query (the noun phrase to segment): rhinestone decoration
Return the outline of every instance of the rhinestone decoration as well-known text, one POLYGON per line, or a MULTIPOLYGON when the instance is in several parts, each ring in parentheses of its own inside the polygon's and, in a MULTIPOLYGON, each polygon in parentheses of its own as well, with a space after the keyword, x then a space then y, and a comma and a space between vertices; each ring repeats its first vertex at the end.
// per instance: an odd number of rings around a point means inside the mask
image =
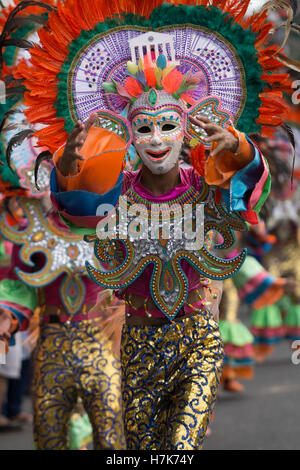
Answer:
POLYGON ((105 111, 98 111, 96 122, 95 121, 94 126, 102 128, 115 133, 121 137, 126 143, 126 146, 129 146, 132 140, 132 137, 129 122, 125 119, 113 113, 103 110, 105 111))
POLYGON ((39 242, 43 240, 45 236, 45 233, 42 229, 41 231, 37 231, 32 237, 33 242, 39 242))
POLYGON ((155 106, 158 101, 158 94, 156 90, 152 88, 149 92, 147 96, 147 102, 151 107, 155 107, 155 106))
POLYGON ((32 158, 28 163, 26 168, 22 168, 20 171, 20 183, 23 188, 27 189, 31 197, 41 197, 49 190, 50 172, 51 174, 52 164, 44 162, 40 165, 37 178, 37 188, 35 182, 34 172, 35 162, 35 158, 32 158))
POLYGON ((223 128, 228 126, 233 119, 234 118, 222 110, 220 103, 218 99, 213 97, 209 97, 199 103, 199 102, 191 108, 187 110, 185 118, 185 133, 191 140, 196 139, 201 141, 206 147, 210 147, 212 145, 206 143, 203 139, 208 136, 205 130, 191 122, 189 118, 191 116, 195 118, 203 116, 208 118, 214 123, 222 126, 223 128))
POLYGON ((24 246, 23 251, 24 261, 26 252, 45 251, 45 253, 51 257, 48 264, 48 274, 50 275, 59 271, 63 268, 71 270, 81 271, 85 271, 85 261, 93 259, 93 251, 91 247, 83 241, 76 240, 76 247, 71 239, 72 235, 57 229, 54 234, 52 228, 47 222, 47 218, 41 217, 42 209, 38 212, 36 209, 36 205, 28 201, 24 201, 24 205, 28 211, 31 217, 31 224, 32 241, 27 243, 22 240, 24 246), (41 233, 44 235, 43 239, 34 240, 35 236, 41 233), (49 250, 48 244, 52 248, 49 250))

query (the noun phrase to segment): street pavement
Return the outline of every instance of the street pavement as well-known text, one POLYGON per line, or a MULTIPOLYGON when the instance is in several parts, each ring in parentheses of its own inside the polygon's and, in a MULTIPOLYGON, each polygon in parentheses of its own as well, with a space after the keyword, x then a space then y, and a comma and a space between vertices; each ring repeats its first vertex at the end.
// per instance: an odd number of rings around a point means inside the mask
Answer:
POLYGON ((239 394, 221 391, 218 402, 215 408, 215 417, 211 427, 211 434, 205 443, 204 449, 211 450, 300 450, 300 364, 294 365, 291 359, 292 351, 289 342, 285 341, 276 346, 275 353, 264 363, 255 366, 255 376, 253 380, 249 381, 244 380, 245 391, 239 394))
MULTIPOLYGON (((245 388, 244 392, 237 394, 221 391, 215 410, 215 416, 211 428, 211 435, 205 440, 204 450, 278 450, 300 450, 300 365, 293 365, 291 358, 292 352, 288 342, 284 342, 276 347, 275 354, 264 363, 256 366, 254 379, 250 381, 243 381, 245 388)), ((0 450, 33 450, 32 425, 25 425, 22 431, 6 434, 0 433, 0 450)), ((24 411, 30 411, 30 400, 26 397, 24 405, 24 411)))

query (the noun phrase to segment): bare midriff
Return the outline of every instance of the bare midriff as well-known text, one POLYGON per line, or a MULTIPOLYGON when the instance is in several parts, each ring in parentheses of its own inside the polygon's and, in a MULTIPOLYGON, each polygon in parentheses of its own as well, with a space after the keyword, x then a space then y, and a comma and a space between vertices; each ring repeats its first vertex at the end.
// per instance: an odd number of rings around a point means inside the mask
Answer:
MULTIPOLYGON (((167 317, 161 318, 150 318, 146 316, 137 315, 132 314, 129 316, 126 315, 126 325, 145 326, 157 326, 165 324, 171 322, 167 317)), ((187 299, 186 304, 196 304, 199 300, 199 294, 204 300, 207 289, 203 288, 199 288, 196 290, 194 290, 189 293, 187 299)), ((137 309, 144 308, 145 301, 145 297, 133 294, 130 297, 130 302, 131 306, 137 309)), ((196 311, 200 311, 197 309, 188 309, 191 310, 187 313, 181 314, 180 313, 175 317, 174 321, 188 317, 194 315, 196 311)), ((152 299, 147 299, 147 310, 150 311, 157 308, 157 307, 152 299)), ((127 313, 129 309, 126 304, 127 313)))
MULTIPOLYGON (((71 320, 72 316, 69 312, 68 314, 67 310, 62 306, 49 305, 45 305, 42 310, 41 315, 41 317, 45 316, 54 315, 60 316, 61 315, 70 317, 71 320)), ((80 311, 77 313, 80 314, 85 315, 88 320, 88 313, 91 308, 96 304, 90 303, 85 305, 84 305, 80 311)))

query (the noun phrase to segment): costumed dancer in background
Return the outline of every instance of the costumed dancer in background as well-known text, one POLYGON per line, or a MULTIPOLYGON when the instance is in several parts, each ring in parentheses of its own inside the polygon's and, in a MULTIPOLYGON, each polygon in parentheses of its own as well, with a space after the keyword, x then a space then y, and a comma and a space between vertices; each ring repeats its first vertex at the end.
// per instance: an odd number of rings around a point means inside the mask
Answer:
POLYGON ((271 250, 277 238, 266 232, 264 223, 260 221, 257 225, 250 227, 238 243, 240 247, 246 244, 248 251, 247 258, 239 272, 230 280, 225 281, 223 290, 224 294, 221 305, 221 315, 220 328, 225 347, 225 366, 223 370, 222 380, 224 388, 231 391, 242 391, 244 387, 236 380, 236 378, 253 378, 253 367, 254 360, 259 361, 270 347, 260 342, 258 332, 262 333, 261 327, 268 320, 270 327, 270 317, 276 317, 271 329, 273 342, 278 341, 283 335, 281 316, 277 303, 286 293, 293 292, 295 284, 291 277, 279 277, 279 272, 275 277, 260 264, 263 259, 264 254, 271 250), (251 331, 238 319, 238 310, 244 306, 255 307, 250 319, 251 331))
MULTIPOLYGON (((11 46, 5 48, 3 58, 2 77, 7 84, 7 101, 1 106, 2 124, 1 160, 5 161, 5 153, 12 167, 4 166, 1 173, 5 197, 18 196, 25 222, 19 230, 10 228, 7 223, 9 216, 2 220, 1 227, 3 235, 15 244, 10 273, 0 284, 1 305, 6 312, 18 316, 21 329, 26 328, 25 316, 29 319, 35 307, 39 306, 39 317, 35 324, 40 325, 38 343, 34 352, 33 394, 34 410, 34 440, 37 449, 68 449, 68 431, 71 414, 75 405, 77 410, 77 396, 81 398, 93 426, 94 447, 98 449, 111 448, 124 448, 120 403, 120 385, 119 360, 111 351, 112 343, 106 341, 101 332, 100 321, 107 309, 116 313, 116 301, 110 302, 110 294, 103 293, 98 311, 88 315, 86 310, 95 304, 99 291, 85 274, 84 261, 88 252, 91 257, 93 252, 77 237, 70 233, 53 212, 47 194, 49 183, 49 165, 42 167, 38 182, 44 191, 36 191, 33 165, 38 154, 34 139, 23 139, 32 136, 34 129, 25 121, 23 113, 24 87, 20 87, 18 81, 11 78, 18 63, 26 58, 21 49, 16 49, 14 39, 18 39, 17 45, 28 39, 37 40, 36 29, 47 20, 47 15, 31 16, 51 9, 50 5, 28 6, 23 4, 12 10, 1 12, 1 18, 7 19, 2 31, 12 35, 11 46)), ((84 415, 81 420, 76 412, 75 421, 71 421, 70 436, 70 448, 77 447, 83 433, 86 438, 90 428, 84 415)), ((48 158, 45 152, 40 155, 40 162, 48 158)))
MULTIPOLYGON (((43 201, 24 196, 19 199, 27 224, 18 230, 14 230, 5 223, 5 218, 1 219, 1 233, 14 243, 10 275, 0 282, 0 305, 6 314, 10 313, 19 320, 19 329, 25 329, 27 322, 38 305, 40 309, 39 318, 40 326, 39 337, 34 353, 34 365, 32 386, 34 414, 34 441, 37 449, 68 449, 68 429, 72 411, 80 396, 93 428, 94 446, 99 449, 115 449, 123 448, 123 440, 120 401, 120 371, 119 361, 112 352, 110 343, 102 336, 99 321, 105 311, 104 305, 93 314, 87 312, 96 302, 99 290, 84 273, 83 259, 87 257, 87 248, 78 236, 70 234, 53 213, 47 213, 42 205, 43 201)), ((108 304, 107 309, 113 308, 108 304)))
MULTIPOLYGON (((297 254, 299 254, 298 230, 299 222, 299 181, 295 178, 291 184, 292 169, 289 161, 291 156, 291 144, 286 136, 280 132, 272 139, 264 139, 258 135, 253 136, 255 140, 266 156, 274 182, 271 195, 262 213, 265 223, 244 236, 244 242, 253 255, 260 261, 272 277, 263 274, 262 269, 257 269, 259 271, 251 282, 257 282, 258 277, 262 278, 261 284, 271 284, 270 279, 277 279, 278 290, 273 283, 274 289, 270 296, 265 296, 266 302, 253 302, 254 309, 251 316, 251 328, 255 338, 255 356, 257 361, 262 361, 273 352, 275 344, 285 338, 292 340, 299 339, 300 320, 299 315, 299 295, 300 277, 297 273, 297 254), (271 244, 267 243, 271 236, 273 240, 271 244), (262 244, 262 237, 266 243, 262 244)), ((250 294, 247 299, 252 299, 250 294)))
POLYGON ((272 275, 272 273, 268 271, 252 256, 247 256, 246 260, 239 272, 233 279, 234 284, 238 292, 239 301, 252 307, 253 309, 250 320, 251 332, 254 336, 253 353, 253 358, 259 363, 270 350, 270 344, 274 343, 282 338, 283 334, 282 322, 279 308, 276 303, 286 294, 295 289, 294 281, 288 278, 281 277, 272 275))
MULTIPOLYGON (((276 236, 277 240, 273 250, 265 256, 264 261, 270 272, 275 276, 279 274, 288 277, 294 281, 295 285, 286 296, 280 300, 276 306, 280 316, 282 313, 282 328, 283 332, 282 336, 291 341, 300 340, 300 273, 298 260, 300 255, 300 245, 299 228, 300 224, 299 197, 299 190, 296 190, 294 198, 288 202, 293 206, 293 211, 286 211, 286 205, 279 202, 276 205, 276 213, 274 219, 269 224, 271 232, 276 236)), ((261 339, 268 339, 268 336, 263 334, 261 339)), ((256 312, 257 316, 260 313, 256 312)))
MULTIPOLYGON (((5 359, 5 363, 0 365, 0 432, 12 431, 21 429, 21 424, 25 422, 32 422, 32 418, 31 414, 23 413, 22 408, 23 396, 29 381, 29 362, 26 360, 23 361, 24 355, 29 354, 22 346, 23 337, 21 332, 15 335, 15 343, 13 347, 10 347, 5 359)), ((0 260, 0 280, 4 279, 9 275, 11 260, 11 256, 13 244, 3 239, 4 256, 0 260)), ((11 225, 16 225, 19 217, 16 211, 11 218, 8 214, 8 220, 11 225)), ((5 214, 7 200, 3 199, 1 212, 5 214)), ((13 206, 8 212, 13 212, 13 206)), ((12 197, 15 191, 11 191, 12 197)))
MULTIPOLYGON (((221 314, 220 329, 221 331, 226 353, 222 379, 223 388, 230 391, 238 392, 244 389, 243 385, 236 380, 239 378, 253 378, 253 368, 254 360, 260 360, 261 346, 257 344, 256 330, 252 327, 250 332, 246 325, 239 318, 238 311, 242 308, 244 304, 251 306, 261 311, 266 308, 270 309, 283 296, 285 292, 289 292, 293 286, 289 279, 274 277, 267 271, 263 267, 253 256, 247 255, 246 259, 242 267, 239 271, 233 278, 225 281, 223 290, 224 294, 220 309, 221 314)), ((274 338, 282 332, 277 329, 274 332, 274 338)), ((259 318, 260 323, 264 321, 263 313, 259 318)), ((250 322, 254 321, 253 315, 250 322)))
POLYGON ((40 327, 38 342, 34 352, 34 364, 32 388, 34 413, 34 440, 36 449, 68 449, 68 430, 72 412, 80 396, 93 428, 94 447, 98 449, 115 449, 124 448, 123 440, 120 401, 120 371, 119 361, 112 352, 111 345, 101 333, 99 321, 105 311, 99 309, 93 314, 86 312, 95 304, 99 290, 84 274, 83 257, 86 259, 87 248, 79 238, 69 233, 53 214, 46 214, 40 201, 24 197, 19 199, 27 221, 26 228, 16 231, 7 226, 3 218, 1 222, 1 233, 15 243, 12 259, 10 276, 0 282, 0 306, 6 313, 10 313, 19 320, 19 328, 23 330, 36 307, 40 307, 39 319, 40 327))
POLYGON ((225 351, 224 365, 221 380, 221 384, 224 390, 237 393, 244 390, 244 385, 240 383, 238 379, 243 378, 249 379, 253 378, 253 336, 245 324, 239 318, 239 310, 241 307, 237 291, 231 278, 224 281, 223 290, 223 295, 220 307, 220 320, 219 324, 225 351))
MULTIPOLYGON (((231 260, 220 259, 203 246, 204 235, 212 230, 218 231, 224 240, 214 248, 229 248, 234 240, 232 230, 246 230, 245 222, 258 223, 257 214, 269 192, 270 180, 265 160, 244 133, 260 130, 263 125, 281 124, 278 108, 268 96, 272 89, 285 87, 287 76, 274 76, 269 70, 281 66, 278 46, 265 47, 264 41, 273 25, 266 23, 266 11, 244 20, 249 2, 212 2, 194 6, 182 0, 177 6, 160 2, 110 2, 109 9, 103 1, 93 2, 93 8, 87 0, 67 1, 58 4, 57 12, 51 12, 47 26, 39 31, 41 46, 29 48, 30 64, 19 64, 16 75, 28 89, 26 116, 30 122, 45 124, 36 134, 40 144, 56 152, 54 158, 56 168, 51 177, 53 201, 71 230, 88 233, 87 241, 94 243, 100 270, 87 263, 87 269, 93 280, 103 287, 118 289, 118 295, 126 300, 126 324, 123 328, 121 346, 123 408, 127 449, 200 449, 214 404, 222 368, 223 347, 217 322, 206 305, 210 296, 207 280, 220 281, 236 273, 244 261, 244 251, 231 260), (178 160, 184 138, 191 144, 201 143, 211 149, 205 164, 205 178, 199 176, 195 169, 179 169, 178 160), (137 172, 122 172, 123 159, 132 141, 142 161, 142 169, 137 172), (159 222, 161 211, 170 224, 162 227, 159 222), (115 205, 128 218, 115 217, 115 205), (159 223, 147 225, 150 214, 159 223), (119 116, 126 107, 128 120, 119 116), (183 213, 186 209, 184 230, 182 234, 183 213), (137 219, 137 203, 140 211, 137 219)), ((199 145, 199 152, 203 161, 203 146, 199 145)), ((197 169, 197 159, 192 165, 197 169)))

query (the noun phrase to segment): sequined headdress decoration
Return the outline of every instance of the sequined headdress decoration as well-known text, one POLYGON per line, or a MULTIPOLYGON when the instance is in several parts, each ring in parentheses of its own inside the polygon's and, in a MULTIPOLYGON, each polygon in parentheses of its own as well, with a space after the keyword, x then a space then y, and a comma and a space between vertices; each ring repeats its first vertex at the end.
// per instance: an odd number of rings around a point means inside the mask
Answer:
POLYGON ((129 101, 131 113, 140 107, 145 105, 149 107, 154 108, 159 105, 160 97, 160 90, 170 95, 166 100, 164 104, 174 104, 184 110, 184 102, 194 105, 194 100, 191 92, 201 80, 201 77, 192 76, 190 71, 185 74, 177 69, 177 65, 181 65, 179 61, 175 62, 175 53, 172 36, 153 32, 150 32, 129 41, 132 60, 127 62, 127 76, 123 83, 113 81, 103 83, 103 89, 108 93, 117 94, 129 101), (171 61, 168 60, 167 52, 161 54, 158 49, 166 50, 167 44, 170 49, 171 61), (139 55, 135 49, 135 44, 137 44, 139 55), (147 48, 147 41, 150 47, 147 48))
POLYGON ((291 29, 293 9, 287 2, 275 1, 269 2, 253 15, 245 17, 250 0, 169 0, 168 4, 161 0, 151 0, 144 2, 137 0, 94 0, 66 0, 57 2, 57 8, 49 14, 49 21, 38 30, 39 42, 28 49, 30 61, 21 60, 16 68, 15 75, 25 88, 26 117, 30 123, 44 126, 34 133, 40 146, 47 146, 51 152, 63 145, 77 120, 86 121, 92 112, 101 110, 101 124, 108 120, 111 130, 117 129, 128 143, 130 139, 126 122, 117 118, 130 101, 133 110, 144 88, 149 86, 148 101, 149 106, 166 91, 182 107, 185 102, 185 130, 190 139, 202 140, 188 118, 199 113, 213 117, 224 126, 231 121, 241 131, 247 134, 258 132, 267 136, 272 134, 274 127, 282 125, 286 109, 281 99, 283 91, 291 91, 289 76, 280 69, 285 65, 300 71, 300 64, 287 58, 283 53, 280 45, 268 45, 268 37, 274 25, 267 20, 268 8, 282 8, 283 3, 289 14, 287 26, 291 29), (155 36, 151 48, 151 38, 155 36))
POLYGON ((206 134, 199 127, 190 122, 189 117, 199 114, 208 116, 215 122, 223 126, 229 123, 233 118, 232 113, 222 110, 220 99, 216 96, 210 96, 210 98, 198 99, 197 88, 199 94, 199 89, 204 86, 204 76, 201 70, 195 72, 189 67, 186 71, 180 67, 180 61, 175 61, 176 57, 174 45, 174 37, 168 34, 156 33, 151 31, 128 41, 131 53, 131 60, 127 62, 127 76, 122 83, 115 80, 103 83, 103 89, 107 94, 120 96, 124 102, 128 101, 128 117, 130 122, 135 115, 144 110, 159 110, 174 109, 182 115, 185 134, 192 144, 198 144, 206 134))

